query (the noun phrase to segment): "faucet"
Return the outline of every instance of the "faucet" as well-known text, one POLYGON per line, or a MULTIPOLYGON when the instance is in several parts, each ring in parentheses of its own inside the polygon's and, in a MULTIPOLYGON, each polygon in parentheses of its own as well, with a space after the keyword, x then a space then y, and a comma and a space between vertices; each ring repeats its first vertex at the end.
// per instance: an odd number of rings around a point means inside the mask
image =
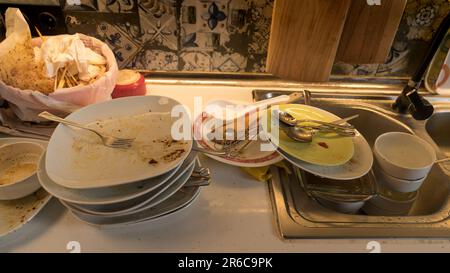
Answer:
POLYGON ((416 71, 403 89, 401 95, 397 98, 395 103, 392 105, 393 109, 400 113, 405 114, 408 112, 417 120, 426 120, 434 113, 434 107, 429 102, 418 93, 418 90, 422 82, 425 73, 440 45, 447 33, 450 27, 450 13, 443 20, 435 33, 424 57, 416 71))

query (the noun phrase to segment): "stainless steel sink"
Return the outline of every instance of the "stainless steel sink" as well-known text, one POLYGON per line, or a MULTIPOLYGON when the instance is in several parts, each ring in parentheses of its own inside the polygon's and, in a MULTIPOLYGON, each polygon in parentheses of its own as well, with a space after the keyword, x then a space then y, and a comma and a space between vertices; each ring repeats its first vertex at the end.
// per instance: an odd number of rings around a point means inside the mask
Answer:
POLYGON ((442 110, 437 112, 430 118, 426 124, 426 130, 430 136, 439 147, 439 148, 445 155, 450 157, 450 108, 449 111, 442 110))
MULTIPOLYGON (((352 215, 339 213, 325 208, 309 197, 303 189, 297 176, 288 174, 283 170, 276 168, 272 168, 273 178, 270 184, 270 189, 273 205, 281 235, 285 238, 336 238, 411 237, 450 237, 450 172, 444 168, 444 164, 435 165, 419 192, 418 197, 408 215, 400 216, 372 216, 361 214, 352 215)), ((390 106, 395 98, 387 95, 374 96, 338 95, 330 93, 313 93, 312 105, 322 108, 342 117, 359 114, 359 118, 351 122, 366 138, 371 146, 377 137, 386 132, 397 131, 415 134, 432 144, 440 158, 450 155, 450 136, 448 127, 450 123, 450 101, 432 99, 437 106, 438 112, 427 122, 417 121, 408 116, 402 116, 390 111, 390 106)), ((257 100, 270 96, 275 96, 279 92, 269 91, 255 91, 254 95, 257 100)))

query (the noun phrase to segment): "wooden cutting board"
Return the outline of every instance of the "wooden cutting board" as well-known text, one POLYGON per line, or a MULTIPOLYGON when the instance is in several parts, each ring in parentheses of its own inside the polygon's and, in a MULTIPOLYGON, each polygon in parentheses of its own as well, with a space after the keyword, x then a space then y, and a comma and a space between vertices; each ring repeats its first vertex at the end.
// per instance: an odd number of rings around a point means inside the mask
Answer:
POLYGON ((336 60, 354 64, 383 63, 388 55, 394 39, 404 11, 407 0, 379 0, 379 5, 368 5, 367 0, 352 0, 338 50, 336 60))
POLYGON ((308 82, 328 81, 335 58, 341 35, 345 22, 347 13, 352 0, 276 0, 274 7, 270 40, 267 64, 267 72, 284 79, 308 82))

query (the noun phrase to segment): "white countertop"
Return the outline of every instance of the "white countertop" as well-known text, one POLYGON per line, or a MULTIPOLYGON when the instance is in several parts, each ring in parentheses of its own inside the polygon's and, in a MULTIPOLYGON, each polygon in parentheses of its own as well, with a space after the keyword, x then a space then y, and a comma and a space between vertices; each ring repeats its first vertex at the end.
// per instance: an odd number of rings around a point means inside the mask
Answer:
MULTIPOLYGON (((68 252, 66 245, 72 241, 80 242, 81 252, 312 252, 367 252, 366 245, 371 240, 282 240, 277 229, 270 202, 267 185, 256 181, 236 167, 229 166, 201 156, 202 165, 211 168, 213 180, 211 185, 203 189, 198 200, 182 214, 178 214, 155 222, 143 223, 125 228, 105 229, 87 225, 77 220, 56 200, 52 200, 32 221, 16 232, 0 239, 0 252, 68 252)), ((204 102, 214 99, 223 99, 251 101, 251 89, 231 87, 187 87, 182 90, 178 87, 151 85, 149 94, 173 97, 192 108, 194 96, 202 96, 204 102)), ((450 252, 450 240, 431 240, 404 239, 400 240, 379 240, 382 252, 395 252, 399 251, 414 252, 421 251, 450 252)))

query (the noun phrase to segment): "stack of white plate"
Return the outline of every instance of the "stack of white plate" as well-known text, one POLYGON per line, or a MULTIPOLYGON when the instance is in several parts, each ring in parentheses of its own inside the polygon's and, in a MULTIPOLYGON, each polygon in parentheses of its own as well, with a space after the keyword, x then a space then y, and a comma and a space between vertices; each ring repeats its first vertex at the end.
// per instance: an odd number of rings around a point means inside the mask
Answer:
POLYGON ((85 222, 96 225, 123 225, 156 219, 175 212, 190 205, 199 194, 201 182, 209 182, 209 172, 200 166, 196 152, 192 151, 192 140, 180 141, 172 141, 171 130, 174 120, 170 118, 170 113, 174 106, 180 105, 175 101, 164 97, 149 96, 118 99, 86 107, 69 115, 66 119, 85 124, 100 123, 99 127, 103 129, 113 127, 115 134, 126 134, 121 137, 137 137, 131 149, 121 149, 105 147, 96 135, 84 130, 79 130, 63 125, 58 126, 50 140, 46 154, 40 160, 38 178, 43 188, 60 200, 62 204, 68 208, 74 216, 85 222))
MULTIPOLYGON (((204 170, 199 164, 196 152, 191 152, 187 159, 174 169, 162 175, 144 180, 126 184, 107 187, 83 189, 70 188, 60 185, 51 179, 46 171, 45 156, 41 158, 38 171, 39 182, 46 191, 60 200, 62 204, 68 208, 75 217, 85 222, 96 225, 113 225, 130 224, 154 219, 172 213, 189 206, 196 198, 199 194, 200 188, 196 183, 204 170)), ((208 176, 203 175, 200 179, 208 180, 208 176)))

